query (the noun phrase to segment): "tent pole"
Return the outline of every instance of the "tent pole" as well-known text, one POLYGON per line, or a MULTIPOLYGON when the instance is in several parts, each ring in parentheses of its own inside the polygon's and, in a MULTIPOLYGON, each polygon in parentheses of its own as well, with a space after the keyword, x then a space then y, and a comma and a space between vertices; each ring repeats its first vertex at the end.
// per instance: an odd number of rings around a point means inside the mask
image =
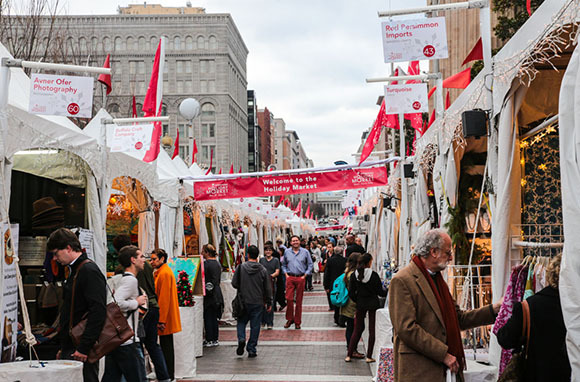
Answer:
POLYGON ((400 158, 399 165, 401 184, 401 210, 400 219, 399 242, 399 266, 407 265, 407 254, 405 253, 406 247, 405 243, 409 241, 408 234, 408 206, 407 183, 404 174, 404 165, 406 156, 405 143, 404 114, 399 114, 400 138, 400 158))

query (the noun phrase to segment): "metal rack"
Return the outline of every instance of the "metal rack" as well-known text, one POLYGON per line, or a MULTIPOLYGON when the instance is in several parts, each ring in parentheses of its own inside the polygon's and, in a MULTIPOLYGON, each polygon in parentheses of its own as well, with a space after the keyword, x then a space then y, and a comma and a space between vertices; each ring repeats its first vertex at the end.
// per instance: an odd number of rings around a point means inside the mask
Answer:
POLYGON ((564 240, 563 224, 522 224, 514 226, 514 231, 518 230, 521 235, 512 235, 511 240, 511 249, 520 249, 520 255, 516 257, 513 250, 509 262, 514 266, 518 263, 526 256, 541 256, 554 257, 562 252, 564 240))

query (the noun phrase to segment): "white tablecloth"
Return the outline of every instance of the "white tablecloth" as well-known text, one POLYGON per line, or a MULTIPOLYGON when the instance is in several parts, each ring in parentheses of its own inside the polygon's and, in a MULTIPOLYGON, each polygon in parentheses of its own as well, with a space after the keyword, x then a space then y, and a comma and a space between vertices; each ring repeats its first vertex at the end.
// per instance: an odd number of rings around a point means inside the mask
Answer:
POLYGON ((236 289, 233 288, 231 284, 231 280, 229 278, 221 280, 220 286, 224 300, 224 311, 222 315, 221 321, 223 321, 231 325, 235 325, 236 321, 232 315, 232 308, 231 304, 236 295, 236 289))
POLYGON ((203 356, 203 335, 204 329, 203 306, 203 296, 194 296, 195 304, 193 308, 194 313, 192 330, 194 334, 194 347, 195 357, 199 357, 203 356))
POLYGON ((38 361, 24 361, 0 364, 0 381, 39 382, 37 381, 48 382, 82 381, 82 363, 77 361, 67 360, 53 360, 51 361, 43 361, 44 367, 41 366, 38 361))
MULTIPOLYGON (((194 345, 196 340, 195 329, 196 325, 195 318, 195 307, 179 307, 182 329, 181 331, 173 335, 175 360, 175 378, 184 378, 195 377, 196 373, 196 357, 195 350, 196 346, 193 346, 194 352, 191 351, 192 345, 194 345)), ((203 320, 201 324, 203 326, 203 320)))
POLYGON ((489 365, 484 365, 476 362, 472 360, 467 360, 467 370, 464 372, 465 382, 480 382, 497 381, 497 367, 489 365))

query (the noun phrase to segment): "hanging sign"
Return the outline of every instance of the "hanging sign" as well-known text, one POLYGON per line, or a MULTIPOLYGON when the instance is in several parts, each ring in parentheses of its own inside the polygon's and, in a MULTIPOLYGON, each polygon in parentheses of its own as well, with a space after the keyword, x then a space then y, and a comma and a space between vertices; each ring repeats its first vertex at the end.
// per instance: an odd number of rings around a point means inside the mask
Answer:
POLYGON ((4 222, 0 224, 0 256, 2 260, 0 268, 1 272, 1 284, 2 293, 0 306, 1 310, 0 322, 1 346, 0 362, 14 362, 16 355, 18 326, 18 294, 17 269, 16 265, 17 261, 19 228, 18 224, 14 224, 10 225, 4 222))
POLYGON ((419 83, 417 84, 385 85, 385 96, 386 114, 393 114, 416 113, 428 112, 428 97, 427 84, 423 83, 419 83))
POLYGON ((115 126, 110 144, 111 152, 145 152, 149 150, 154 126, 151 122, 150 124, 139 124, 119 126, 115 126))
POLYGON ((270 196, 311 193, 382 186, 387 184, 387 172, 386 167, 371 167, 373 168, 354 169, 331 171, 319 173, 298 174, 226 179, 221 180, 199 181, 194 182, 194 196, 196 200, 210 200, 270 196))
POLYGON ((30 91, 29 112, 35 114, 90 118, 92 117, 92 110, 94 79, 91 77, 85 77, 43 74, 31 74, 30 82, 31 86, 30 91))
POLYGON ((448 58, 448 52, 445 17, 435 17, 433 18, 428 18, 405 20, 394 20, 382 22, 381 26, 383 45, 385 63, 419 60, 426 60, 448 58))

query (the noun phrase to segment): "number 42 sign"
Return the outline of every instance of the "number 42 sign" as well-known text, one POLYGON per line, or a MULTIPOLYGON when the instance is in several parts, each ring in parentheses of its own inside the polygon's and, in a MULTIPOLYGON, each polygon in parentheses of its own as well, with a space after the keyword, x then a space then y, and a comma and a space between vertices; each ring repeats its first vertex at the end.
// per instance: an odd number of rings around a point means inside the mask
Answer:
POLYGON ((408 20, 394 20, 383 22, 381 26, 385 63, 419 60, 440 59, 448 57, 448 53, 445 18, 443 17, 437 17, 433 18, 428 18, 408 20))

